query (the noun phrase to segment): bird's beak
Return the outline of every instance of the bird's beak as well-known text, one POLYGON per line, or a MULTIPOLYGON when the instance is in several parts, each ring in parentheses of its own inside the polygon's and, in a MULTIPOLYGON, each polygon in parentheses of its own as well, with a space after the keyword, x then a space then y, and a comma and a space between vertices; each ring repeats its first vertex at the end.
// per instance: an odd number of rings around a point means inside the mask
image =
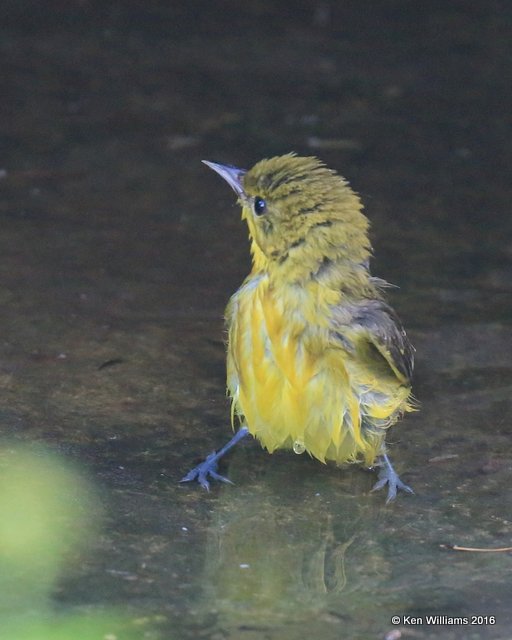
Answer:
POLYGON ((224 165, 204 160, 201 161, 221 176, 231 187, 235 192, 239 198, 245 198, 245 193, 242 184, 243 177, 247 172, 246 170, 235 167, 231 165, 224 165))

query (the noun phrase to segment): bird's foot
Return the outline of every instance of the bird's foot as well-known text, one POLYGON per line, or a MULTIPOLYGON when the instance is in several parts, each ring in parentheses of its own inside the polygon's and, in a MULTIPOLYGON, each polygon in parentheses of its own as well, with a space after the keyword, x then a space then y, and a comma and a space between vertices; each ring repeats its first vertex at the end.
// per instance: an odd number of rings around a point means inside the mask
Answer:
POLYGON ((208 478, 226 483, 233 484, 233 482, 227 478, 217 473, 219 454, 214 451, 201 463, 197 466, 189 471, 180 481, 182 483, 196 480, 203 488, 209 491, 210 485, 208 478))
POLYGON ((247 426, 242 426, 224 446, 216 452, 212 452, 203 462, 188 472, 180 481, 181 483, 196 480, 205 489, 209 491, 210 484, 208 480, 208 476, 212 479, 231 484, 235 484, 227 478, 217 473, 218 463, 219 459, 249 433, 247 426))
POLYGON ((381 461, 381 468, 378 476, 378 480, 373 487, 372 491, 381 490, 387 483, 388 487, 388 492, 386 500, 386 504, 396 499, 397 491, 400 490, 413 494, 414 492, 412 488, 404 483, 394 469, 387 455, 383 454, 381 461))

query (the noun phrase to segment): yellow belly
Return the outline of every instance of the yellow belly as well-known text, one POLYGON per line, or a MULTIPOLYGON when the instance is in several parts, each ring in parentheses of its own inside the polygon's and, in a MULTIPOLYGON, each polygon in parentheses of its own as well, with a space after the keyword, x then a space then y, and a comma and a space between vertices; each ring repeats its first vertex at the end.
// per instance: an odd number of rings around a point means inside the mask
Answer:
POLYGON ((328 315, 323 316, 317 300, 306 292, 296 292, 295 296, 304 295, 302 300, 288 299, 270 289, 265 277, 246 283, 231 300, 227 314, 229 334, 227 361, 228 390, 233 402, 233 411, 270 453, 278 448, 292 448, 299 453, 305 450, 321 461, 334 460, 339 463, 361 459, 370 465, 381 451, 385 430, 395 419, 408 394, 398 387, 384 394, 375 394, 370 380, 364 380, 364 372, 360 375, 357 365, 343 349, 333 347, 329 339, 328 315))

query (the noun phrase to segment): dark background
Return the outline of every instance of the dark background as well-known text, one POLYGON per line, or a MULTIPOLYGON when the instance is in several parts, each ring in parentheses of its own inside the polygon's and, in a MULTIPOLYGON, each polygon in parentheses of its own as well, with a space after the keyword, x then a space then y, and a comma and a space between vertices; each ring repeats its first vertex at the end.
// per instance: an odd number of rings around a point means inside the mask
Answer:
MULTIPOLYGON (((164 626, 186 637, 300 638, 305 633, 339 638, 341 624, 354 638, 383 637, 393 613, 498 614, 499 625, 481 628, 474 637, 504 638, 510 625, 508 555, 442 555, 438 545, 445 542, 492 547, 510 544, 510 516, 507 495, 512 467, 510 446, 512 226, 510 213, 512 6, 504 1, 269 2, 3 2, 0 32, 1 77, 0 100, 0 381, 3 390, 0 429, 16 441, 42 443, 83 466, 100 488, 109 516, 93 557, 64 577, 55 600, 70 607, 114 603, 164 617, 164 626), (201 158, 248 167, 263 157, 292 151, 317 155, 347 178, 363 199, 372 224, 373 272, 401 287, 390 294, 418 350, 415 390, 423 409, 396 427, 391 437, 393 458, 418 493, 386 509, 380 496, 368 494, 373 478, 353 468, 342 471, 282 452, 271 457, 250 442, 232 459, 237 486, 205 492, 176 482, 189 467, 229 436, 229 408, 224 396, 223 307, 250 268, 246 233, 229 189, 200 163, 201 158), (264 557, 272 545, 268 524, 278 514, 303 546, 343 545, 353 532, 360 544, 347 559, 347 594, 319 604, 304 623, 296 621, 297 593, 276 590, 255 627, 247 609, 230 607, 236 598, 223 596, 216 577, 239 584, 210 559, 227 520, 261 495, 240 535, 244 541, 261 526, 264 557), (333 524, 329 536, 301 528, 301 523, 318 521, 313 494, 325 499, 323 515, 333 524), (361 523, 361 529, 347 531, 348 521, 361 523)), ((467 629, 417 627, 418 638, 468 638, 467 629)), ((237 529, 224 547, 237 549, 237 529)), ((250 602, 260 602, 247 586, 250 602)))

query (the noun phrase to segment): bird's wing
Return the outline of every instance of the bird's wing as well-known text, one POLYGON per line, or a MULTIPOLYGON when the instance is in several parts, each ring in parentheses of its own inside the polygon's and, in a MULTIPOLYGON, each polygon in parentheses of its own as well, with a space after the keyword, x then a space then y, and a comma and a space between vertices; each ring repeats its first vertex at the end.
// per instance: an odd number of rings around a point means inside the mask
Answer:
POLYGON ((335 339, 342 343, 345 348, 354 351, 359 352, 366 362, 381 367, 386 362, 388 367, 402 384, 410 384, 414 365, 414 349, 409 341, 401 322, 397 315, 391 307, 381 300, 364 300, 358 303, 342 304, 334 309, 332 328, 335 339))

